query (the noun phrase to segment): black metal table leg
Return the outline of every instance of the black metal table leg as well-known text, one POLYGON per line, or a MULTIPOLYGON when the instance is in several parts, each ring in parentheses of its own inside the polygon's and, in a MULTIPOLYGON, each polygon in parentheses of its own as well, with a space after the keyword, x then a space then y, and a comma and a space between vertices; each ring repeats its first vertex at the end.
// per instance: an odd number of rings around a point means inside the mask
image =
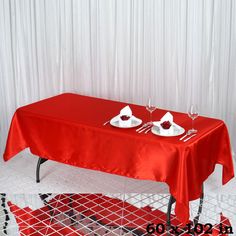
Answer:
MULTIPOLYGON (((166 223, 167 235, 170 235, 169 231, 171 230, 171 210, 173 203, 174 203, 176 202, 175 198, 171 195, 169 200, 167 212, 167 219, 166 223)), ((193 226, 196 226, 194 225, 198 224, 199 218, 202 212, 202 209, 204 197, 204 188, 202 185, 202 193, 200 199, 198 211, 197 215, 194 219, 193 222, 193 226)))
POLYGON ((39 183, 40 181, 40 165, 47 161, 47 159, 40 157, 39 157, 36 170, 36 183, 39 183))
POLYGON ((202 193, 200 199, 198 211, 197 215, 194 219, 193 222, 195 227, 196 224, 198 224, 199 219, 201 212, 202 214, 202 209, 204 197, 204 187, 202 184, 202 193))
POLYGON ((174 197, 171 195, 169 200, 167 212, 167 219, 166 223, 167 235, 169 235, 169 232, 171 228, 171 210, 172 206, 175 202, 176 201, 174 197))

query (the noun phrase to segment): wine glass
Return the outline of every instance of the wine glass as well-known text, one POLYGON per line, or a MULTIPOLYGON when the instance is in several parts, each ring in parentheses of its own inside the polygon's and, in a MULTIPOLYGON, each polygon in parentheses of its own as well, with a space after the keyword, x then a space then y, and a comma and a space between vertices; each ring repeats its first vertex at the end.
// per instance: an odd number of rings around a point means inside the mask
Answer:
POLYGON ((197 133, 197 131, 198 130, 194 129, 194 121, 198 116, 199 114, 197 105, 193 104, 191 104, 188 110, 188 115, 192 120, 192 129, 191 129, 187 132, 191 134, 193 133, 197 133))
POLYGON ((152 99, 150 97, 147 102, 146 107, 147 111, 149 111, 150 115, 150 122, 149 120, 148 124, 152 124, 152 115, 153 111, 155 111, 157 107, 155 106, 152 99))

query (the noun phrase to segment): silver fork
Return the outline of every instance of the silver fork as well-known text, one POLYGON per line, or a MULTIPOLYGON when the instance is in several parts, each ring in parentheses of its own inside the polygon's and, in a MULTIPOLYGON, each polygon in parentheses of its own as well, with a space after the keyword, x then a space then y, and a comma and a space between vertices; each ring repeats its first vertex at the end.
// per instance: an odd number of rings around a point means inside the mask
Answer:
POLYGON ((191 133, 190 129, 188 132, 187 130, 187 133, 178 140, 182 140, 186 137, 191 134, 191 133))
POLYGON ((146 134, 151 131, 152 127, 151 125, 151 127, 147 129, 144 133, 146 134))
POLYGON ((148 123, 143 124, 141 127, 140 126, 137 130, 136 128, 136 132, 137 132, 142 129, 148 126, 148 123))
POLYGON ((194 134, 189 137, 183 140, 183 142, 185 142, 192 138, 193 137, 197 135, 198 134, 194 134))
POLYGON ((137 132, 140 133, 141 133, 145 131, 146 129, 146 131, 153 126, 151 124, 147 124, 147 126, 146 126, 142 129, 137 132))

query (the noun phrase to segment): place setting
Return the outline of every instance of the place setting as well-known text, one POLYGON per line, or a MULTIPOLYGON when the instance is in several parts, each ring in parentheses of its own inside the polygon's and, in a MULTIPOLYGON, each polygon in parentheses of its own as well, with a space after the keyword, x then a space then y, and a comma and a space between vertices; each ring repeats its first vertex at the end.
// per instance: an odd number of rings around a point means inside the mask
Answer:
MULTIPOLYGON (((126 106, 119 111, 121 112, 110 120, 106 121, 103 125, 104 126, 108 124, 109 124, 114 127, 119 128, 125 129, 130 128, 134 128, 140 126, 143 122, 141 119, 134 116, 131 109, 129 105, 126 106)), ((149 122, 145 123, 140 127, 137 130, 136 128, 136 132, 140 133, 145 132, 143 133, 147 133, 152 130, 151 129, 153 125, 152 118, 152 114, 157 108, 158 107, 154 106, 151 99, 148 99, 147 106, 146 104, 146 109, 148 110, 150 115, 150 119, 149 122)))
POLYGON ((129 105, 128 105, 121 109, 119 114, 104 123, 103 126, 109 124, 114 127, 123 129, 127 129, 139 127, 135 131, 138 133, 147 134, 151 132, 152 134, 163 137, 174 137, 182 135, 178 140, 182 142, 186 142, 197 135, 197 131, 194 127, 194 121, 199 115, 197 106, 194 104, 189 105, 188 114, 192 121, 192 127, 186 132, 184 128, 174 122, 174 118, 172 114, 168 111, 159 121, 153 121, 152 116, 154 111, 156 111, 157 107, 154 103, 153 99, 149 98, 146 105, 146 109, 149 113, 149 121, 144 123, 141 119, 135 116, 134 115, 129 105))
POLYGON ((146 134, 151 131, 151 133, 158 136, 167 137, 173 137, 178 136, 184 133, 185 131, 185 129, 174 122, 173 116, 170 112, 166 112, 166 114, 158 121, 153 121, 152 118, 152 114, 157 108, 151 98, 149 98, 146 107, 147 110, 150 114, 150 120, 142 126, 135 131, 142 134, 142 132, 146 134))

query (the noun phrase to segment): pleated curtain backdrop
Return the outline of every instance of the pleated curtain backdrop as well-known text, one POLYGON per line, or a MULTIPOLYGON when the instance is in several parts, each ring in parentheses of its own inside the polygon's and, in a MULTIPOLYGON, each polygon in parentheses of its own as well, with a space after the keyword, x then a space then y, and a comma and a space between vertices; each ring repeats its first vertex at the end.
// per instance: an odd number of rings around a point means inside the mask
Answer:
POLYGON ((1 153, 2 153, 11 118, 17 107, 63 92, 72 92, 106 98, 141 104, 145 104, 148 96, 153 95, 159 107, 169 109, 186 112, 189 103, 193 102, 197 103, 201 114, 222 119, 227 123, 231 137, 232 146, 236 149, 236 7, 236 0, 43 0, 0 0, 0 121, 1 153))

